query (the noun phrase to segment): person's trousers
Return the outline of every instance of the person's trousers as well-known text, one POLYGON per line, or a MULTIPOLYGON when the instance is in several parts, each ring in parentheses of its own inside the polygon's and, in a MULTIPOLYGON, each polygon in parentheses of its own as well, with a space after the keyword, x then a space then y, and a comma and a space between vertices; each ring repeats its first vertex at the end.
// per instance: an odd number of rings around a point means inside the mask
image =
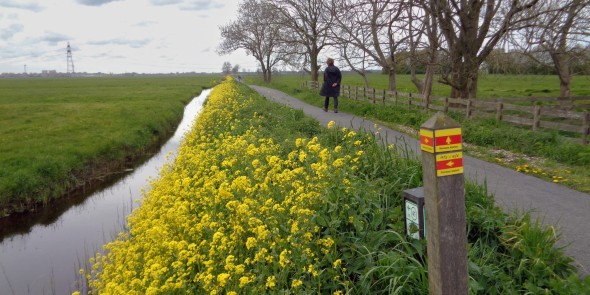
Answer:
MULTIPOLYGON (((325 98, 324 108, 327 109, 328 109, 329 105, 329 98, 327 95, 325 98)), ((332 98, 334 98, 334 108, 336 109, 338 106, 338 98, 337 96, 332 98)))

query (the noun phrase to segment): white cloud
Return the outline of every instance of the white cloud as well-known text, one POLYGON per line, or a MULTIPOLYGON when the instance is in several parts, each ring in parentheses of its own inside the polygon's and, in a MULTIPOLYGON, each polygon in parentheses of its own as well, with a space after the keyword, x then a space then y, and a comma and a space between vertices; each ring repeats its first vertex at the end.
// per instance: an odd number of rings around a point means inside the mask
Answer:
POLYGON ((150 0, 151 3, 155 5, 170 5, 177 4, 183 2, 183 0, 150 0))
POLYGON ((16 34, 22 31, 24 27, 22 24, 12 24, 5 28, 0 28, 0 37, 5 41, 10 39, 16 34))
POLYGON ((186 10, 196 10, 200 11, 204 10, 217 9, 223 8, 225 6, 221 3, 218 3, 218 1, 210 0, 191 0, 193 1, 188 1, 182 5, 181 4, 181 9, 186 10))
MULTIPOLYGON (((48 69, 66 72, 66 44, 71 43, 72 52, 77 72, 104 72, 108 73, 137 72, 145 73, 190 71, 205 72, 219 72, 224 61, 239 64, 244 68, 256 69, 256 61, 240 50, 230 55, 218 56, 214 50, 221 41, 218 27, 236 16, 237 0, 196 1, 192 0, 169 0, 91 1, 87 0, 80 6, 81 0, 58 0, 44 1, 38 0, 25 3, 43 3, 44 9, 40 12, 13 8, 0 10, 0 72, 22 72, 23 64, 27 64, 28 72, 35 72, 48 69)), ((5 0, 0 0, 0 6, 10 2, 5 0)))
POLYGON ((99 6, 113 2, 120 1, 122 0, 77 0, 77 2, 83 5, 94 6, 99 6))
POLYGON ((43 10, 44 8, 40 5, 36 3, 29 3, 21 1, 11 0, 0 0, 0 7, 13 8, 27 10, 35 12, 39 12, 43 10))

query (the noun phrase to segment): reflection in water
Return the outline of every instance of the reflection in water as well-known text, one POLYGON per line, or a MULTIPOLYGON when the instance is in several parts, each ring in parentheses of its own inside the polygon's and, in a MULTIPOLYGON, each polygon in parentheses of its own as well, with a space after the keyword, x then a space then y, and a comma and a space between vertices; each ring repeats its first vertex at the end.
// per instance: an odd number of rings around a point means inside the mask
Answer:
POLYGON ((102 249, 102 245, 112 241, 125 226, 125 218, 136 205, 136 201, 142 197, 141 190, 148 188, 149 178, 156 178, 162 165, 169 160, 167 156, 178 149, 184 135, 190 128, 210 90, 205 90, 186 106, 183 119, 172 138, 165 144, 157 154, 132 172, 127 174, 121 179, 107 188, 72 198, 69 203, 51 204, 48 208, 32 214, 6 218, 0 221, 0 294, 71 294, 72 291, 81 289, 78 271, 93 254, 102 249))

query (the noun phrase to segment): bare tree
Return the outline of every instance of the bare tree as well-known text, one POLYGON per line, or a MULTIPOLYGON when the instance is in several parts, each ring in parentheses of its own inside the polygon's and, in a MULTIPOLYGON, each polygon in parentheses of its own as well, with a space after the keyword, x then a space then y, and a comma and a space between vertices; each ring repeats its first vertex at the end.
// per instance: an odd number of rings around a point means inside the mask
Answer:
POLYGON ((572 71, 572 65, 577 58, 583 56, 584 45, 588 46, 590 33, 588 29, 590 25, 590 0, 546 0, 536 7, 535 14, 539 16, 531 19, 513 39, 513 44, 517 45, 531 58, 540 64, 554 68, 560 80, 560 96, 565 97, 570 96, 572 71), (542 53, 547 53, 550 59, 543 59, 542 53))
POLYGON ((440 36, 437 29, 436 20, 433 15, 429 13, 429 10, 424 8, 424 0, 410 0, 407 9, 408 22, 407 23, 409 51, 409 60, 411 80, 419 91, 427 100, 430 95, 432 90, 432 82, 435 70, 435 65, 437 61, 437 51, 439 47, 440 36), (420 80, 416 74, 418 65, 422 63, 426 64, 425 80, 420 80), (425 62, 423 59, 425 52, 427 56, 425 62))
POLYGON ((405 1, 381 0, 344 0, 342 1, 333 1, 333 13, 335 16, 335 23, 339 27, 340 39, 347 41, 347 46, 353 46, 363 51, 372 59, 374 64, 381 66, 389 76, 389 90, 396 90, 396 78, 397 62, 395 58, 395 54, 398 49, 408 37, 404 32, 402 23, 405 19, 405 1))
POLYGON ((479 67, 507 32, 516 28, 519 24, 537 16, 527 12, 537 4, 540 0, 430 0, 429 8, 438 21, 440 29, 445 38, 444 46, 447 47, 450 60, 448 62, 448 70, 440 81, 452 87, 451 97, 459 97, 467 99, 476 97, 479 67))
POLYGON ((231 72, 232 67, 230 62, 227 61, 223 63, 222 68, 222 73, 225 74, 230 74, 231 72))
POLYGON ((240 69, 240 66, 237 64, 233 66, 231 71, 234 75, 238 73, 240 69))
POLYGON ((291 64, 295 61, 308 63, 310 67, 308 71, 310 72, 312 81, 317 81, 319 69, 318 58, 321 51, 332 42, 328 37, 329 29, 332 23, 332 15, 323 10, 323 0, 276 0, 269 2, 274 4, 278 9, 278 14, 273 16, 279 25, 283 27, 287 30, 283 36, 282 40, 284 52, 292 55, 291 60, 291 64))
POLYGON ((366 26, 360 26, 357 24, 367 22, 360 16, 349 12, 348 17, 344 17, 339 14, 342 7, 332 4, 326 4, 326 10, 331 10, 335 17, 335 25, 331 27, 331 34, 335 41, 334 46, 339 52, 340 57, 344 60, 350 69, 358 74, 363 78, 364 86, 368 88, 369 84, 367 74, 367 69, 371 64, 371 58, 363 48, 356 44, 367 44, 371 42, 371 35, 366 26), (350 32, 361 42, 351 43, 349 38, 350 32))
POLYGON ((279 43, 281 31, 273 19, 274 7, 265 1, 251 0, 246 0, 239 4, 239 14, 238 19, 225 26, 220 26, 221 34, 223 39, 217 50, 218 54, 227 54, 239 49, 245 49, 247 53, 252 55, 259 63, 265 82, 271 82, 272 68, 283 58, 277 51, 279 43))

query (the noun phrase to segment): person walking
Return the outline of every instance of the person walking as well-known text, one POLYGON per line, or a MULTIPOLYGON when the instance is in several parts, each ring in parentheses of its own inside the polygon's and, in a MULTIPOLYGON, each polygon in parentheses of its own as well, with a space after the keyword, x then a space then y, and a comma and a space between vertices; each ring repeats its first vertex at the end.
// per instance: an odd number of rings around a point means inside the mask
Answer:
POLYGON ((320 93, 321 96, 325 96, 325 101, 323 110, 326 112, 328 111, 329 103, 329 98, 333 96, 334 102, 334 112, 338 114, 338 97, 340 93, 340 89, 341 81, 342 76, 339 68, 334 65, 334 59, 328 57, 327 61, 327 65, 328 65, 324 71, 324 81, 321 88, 320 93))

